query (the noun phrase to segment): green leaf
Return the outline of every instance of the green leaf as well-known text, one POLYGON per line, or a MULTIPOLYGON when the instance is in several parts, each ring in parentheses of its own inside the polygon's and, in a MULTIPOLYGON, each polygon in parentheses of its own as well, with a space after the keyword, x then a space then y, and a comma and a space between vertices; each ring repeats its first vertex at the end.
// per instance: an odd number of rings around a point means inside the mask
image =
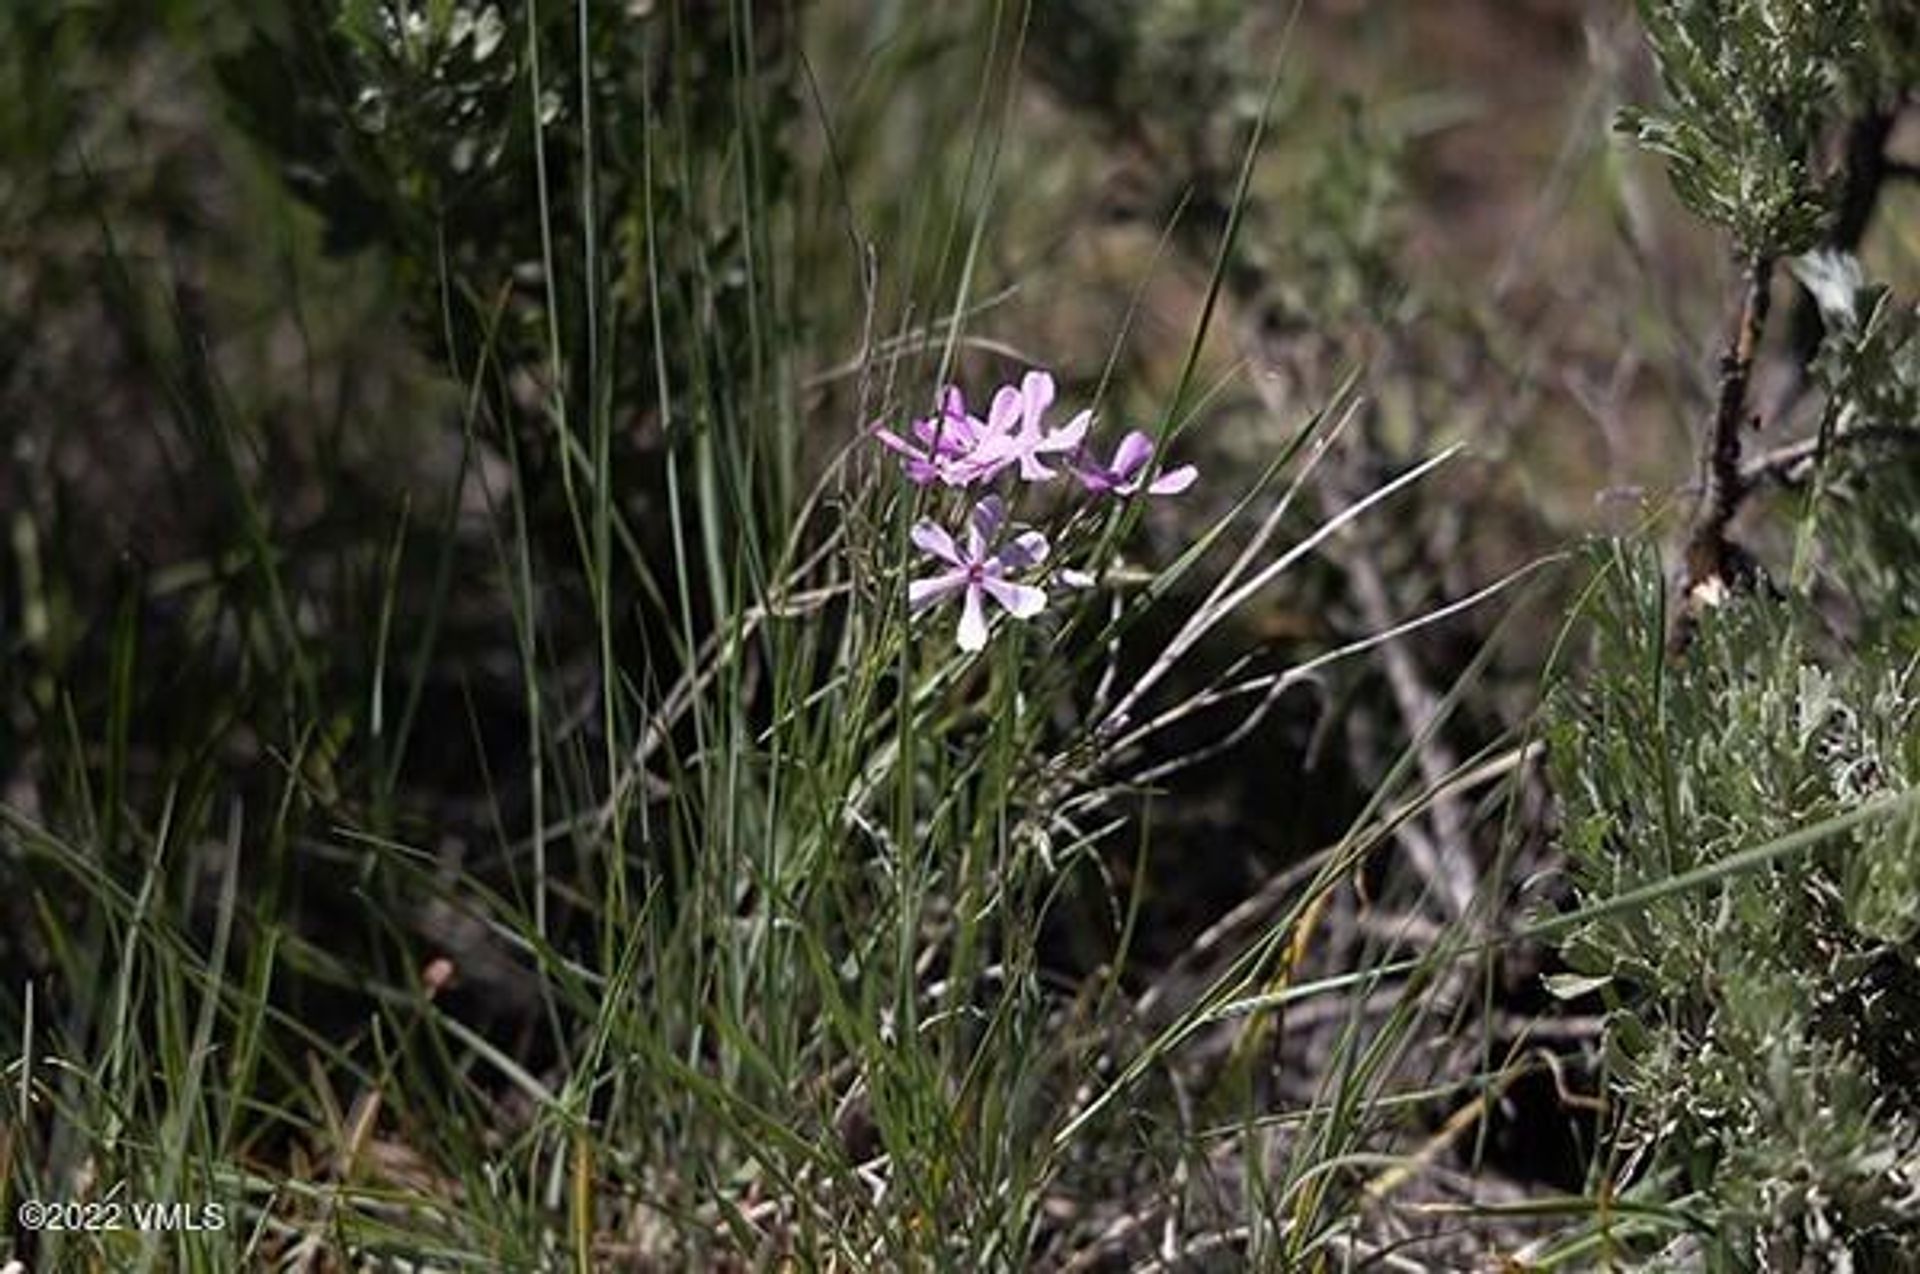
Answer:
POLYGON ((1557 999, 1567 1001, 1582 998, 1612 984, 1614 980, 1612 975, 1586 975, 1575 973, 1561 972, 1545 975, 1543 980, 1546 990, 1557 999))

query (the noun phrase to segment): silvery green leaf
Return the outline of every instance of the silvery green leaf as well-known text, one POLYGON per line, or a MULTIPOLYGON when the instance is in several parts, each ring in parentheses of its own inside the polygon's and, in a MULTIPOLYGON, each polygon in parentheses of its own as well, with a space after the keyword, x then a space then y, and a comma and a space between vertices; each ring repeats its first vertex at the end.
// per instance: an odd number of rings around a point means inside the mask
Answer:
POLYGON ((1564 1001, 1575 1000, 1591 994, 1612 983, 1613 975, 1586 975, 1574 973, 1561 972, 1544 975, 1543 982, 1547 991, 1557 999, 1564 1001))
POLYGON ((1789 264, 1792 272, 1814 298, 1828 328, 1852 329, 1858 326, 1858 300, 1865 281, 1858 261, 1851 254, 1827 249, 1820 249, 1791 259, 1789 264))

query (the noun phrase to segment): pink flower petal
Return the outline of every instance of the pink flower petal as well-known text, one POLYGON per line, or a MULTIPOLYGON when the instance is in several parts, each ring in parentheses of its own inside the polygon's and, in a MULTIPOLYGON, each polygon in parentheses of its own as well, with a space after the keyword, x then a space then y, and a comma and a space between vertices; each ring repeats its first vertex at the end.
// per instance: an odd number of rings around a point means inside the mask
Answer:
POLYGON ((1092 416, 1090 411, 1082 411, 1072 418, 1066 425, 1046 435, 1044 439, 1036 444, 1036 449, 1051 452, 1073 451, 1079 448, 1091 425, 1092 416))
POLYGON ((1038 430, 1042 417, 1055 398, 1055 382, 1049 373, 1036 369, 1028 372, 1023 378, 1020 393, 1023 404, 1023 414, 1027 428, 1031 430, 1038 430))
POLYGON ((926 450, 926 454, 933 457, 949 457, 966 446, 954 422, 935 417, 930 417, 916 421, 913 427, 916 437, 920 439, 926 450))
POLYGON ((1130 477, 1152 457, 1154 446, 1152 438, 1145 433, 1137 430, 1128 433, 1121 441, 1116 449, 1110 466, 1112 473, 1122 481, 1130 477))
POLYGON ((1045 465, 1032 450, 1022 451, 1020 458, 1020 475, 1023 480, 1030 482, 1040 482, 1049 481, 1057 476, 1056 472, 1045 465))
POLYGON ((968 533, 969 541, 967 562, 977 563, 986 560, 988 547, 992 544, 1005 518, 1004 502, 997 496, 989 495, 977 502, 970 515, 968 533))
POLYGON ((992 476, 997 470, 983 466, 972 458, 951 461, 942 466, 940 477, 946 486, 957 489, 963 489, 992 476))
POLYGON ((1076 469, 1076 475, 1087 492, 1094 494, 1105 494, 1113 491, 1116 486, 1116 480, 1111 471, 1096 465, 1088 465, 1076 469))
POLYGON ((940 412, 915 423, 916 432, 929 446, 943 456, 955 457, 965 455, 978 443, 978 422, 966 414, 963 407, 957 407, 958 397, 950 397, 940 412))
POLYGON ((1020 422, 1023 414, 1023 400, 1021 392, 1012 385, 1000 387, 992 402, 987 424, 987 432, 990 437, 999 438, 1013 432, 1020 422))
POLYGON ((1043 590, 1033 586, 1014 583, 1004 579, 989 576, 981 581, 981 587, 1010 614, 1017 618, 1026 619, 1038 614, 1046 605, 1046 596, 1043 590))
POLYGON ((966 585, 967 575, 964 570, 957 570, 939 575, 911 581, 909 585, 909 608, 916 612, 936 602, 966 585))
POLYGON ((1149 493, 1155 495, 1172 495, 1181 493, 1191 486, 1198 476, 1196 466, 1184 465, 1163 474, 1152 482, 1147 488, 1149 493))
POLYGON ((903 455, 911 457, 924 457, 925 453, 922 448, 916 447, 893 432, 879 425, 871 427, 871 434, 883 445, 903 455))
POLYGON ((959 647, 964 651, 974 652, 984 648, 987 638, 987 627, 980 587, 970 586, 966 588, 957 637, 959 647))
POLYGON ((914 524, 910 534, 911 541, 925 553, 943 560, 952 565, 964 567, 967 563, 960 555, 950 535, 942 528, 927 519, 914 524))
POLYGON ((1009 570, 1025 569, 1045 561, 1050 547, 1045 535, 1036 530, 1029 530, 1016 537, 996 555, 996 560, 1009 570))

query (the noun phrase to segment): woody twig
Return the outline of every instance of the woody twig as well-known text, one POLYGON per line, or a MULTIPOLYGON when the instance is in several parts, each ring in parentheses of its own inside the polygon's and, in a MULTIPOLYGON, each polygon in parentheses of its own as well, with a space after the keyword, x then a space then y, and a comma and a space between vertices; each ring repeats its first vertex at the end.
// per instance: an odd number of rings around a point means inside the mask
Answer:
POLYGON ((1730 527, 1745 494, 1746 480, 1742 470, 1742 428, 1748 424, 1748 397, 1755 355, 1766 327, 1774 262, 1770 256, 1753 256, 1746 261, 1741 309, 1721 359, 1719 392, 1698 461, 1700 500, 1687 536, 1680 601, 1669 643, 1676 652, 1685 648, 1701 608, 1718 603, 1729 590, 1746 582, 1752 571, 1747 555, 1730 539, 1730 527))

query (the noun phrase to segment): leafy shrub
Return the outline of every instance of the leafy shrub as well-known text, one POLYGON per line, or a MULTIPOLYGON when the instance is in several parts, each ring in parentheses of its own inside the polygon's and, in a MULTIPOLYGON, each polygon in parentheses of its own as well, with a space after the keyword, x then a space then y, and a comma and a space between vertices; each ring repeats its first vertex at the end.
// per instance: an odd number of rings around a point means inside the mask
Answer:
POLYGON ((1593 904, 1691 876, 1704 882, 1583 923, 1564 946, 1577 990, 1603 986, 1616 1007, 1610 1029, 1629 1171, 1668 1176, 1723 1255, 1753 1254, 1768 1268, 1890 1268, 1884 1261, 1920 1259, 1920 816, 1909 803, 1805 845, 1794 834, 1877 810, 1920 780, 1920 669, 1910 651, 1891 646, 1831 660, 1816 655, 1808 617, 1783 604, 1749 598, 1711 613, 1684 662, 1669 662, 1663 650, 1665 580, 1650 554, 1622 550, 1607 562, 1593 668, 1577 688, 1562 689, 1551 711, 1550 752, 1564 819, 1562 840, 1581 901, 1593 904), (1795 849, 1742 866, 1743 852, 1788 840, 1795 849))
POLYGON ((1620 126, 1665 159, 1681 201, 1727 233, 1741 262, 1745 292, 1720 364, 1718 401, 1705 425, 1694 513, 1677 601, 1655 553, 1642 544, 1617 545, 1599 564, 1593 667, 1556 693, 1548 713, 1552 770, 1580 922, 1564 946, 1567 993, 1606 995, 1620 1154, 1607 1176, 1657 1185, 1688 1235, 1653 1252, 1655 1263, 1722 1268, 1894 1270, 1920 1267, 1920 817, 1911 798, 1920 775, 1920 666, 1910 619, 1920 526, 1913 518, 1915 397, 1913 316, 1836 248, 1858 233, 1840 224, 1858 176, 1826 161, 1835 140, 1886 111, 1917 82, 1913 24, 1865 0, 1644 0, 1640 7, 1669 99, 1660 109, 1625 111, 1620 126), (1774 259, 1789 255, 1826 336, 1806 353, 1820 397, 1813 437, 1741 464, 1751 375, 1765 337, 1774 259), (1736 512, 1774 480, 1805 492, 1787 592, 1730 535, 1736 512))

